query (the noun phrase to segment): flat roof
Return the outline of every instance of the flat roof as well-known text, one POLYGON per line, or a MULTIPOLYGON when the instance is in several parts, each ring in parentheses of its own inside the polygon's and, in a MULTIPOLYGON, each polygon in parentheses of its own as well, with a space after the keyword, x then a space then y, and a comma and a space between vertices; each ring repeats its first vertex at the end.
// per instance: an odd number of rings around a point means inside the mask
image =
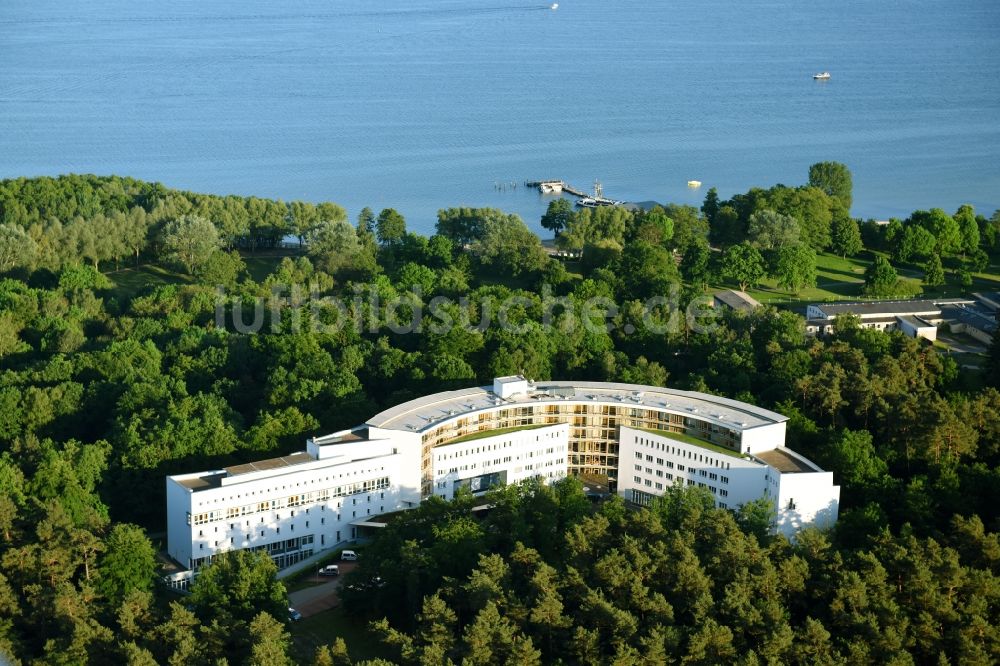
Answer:
POLYGON ((368 520, 358 520, 350 523, 351 526, 361 527, 376 528, 381 529, 387 527, 387 522, 376 522, 368 520))
POLYGON ((180 478, 172 477, 177 483, 194 491, 203 490, 209 488, 220 487, 221 478, 225 476, 225 472, 207 472, 199 476, 194 476, 186 478, 180 478))
POLYGON ((916 328, 936 328, 933 324, 918 316, 914 315, 900 315, 895 318, 901 321, 905 322, 916 328))
POLYGON ((992 311, 1000 309, 1000 292, 994 291, 989 291, 985 292, 977 292, 972 294, 984 307, 992 311))
POLYGON ((942 310, 944 317, 949 320, 953 320, 973 327, 990 334, 994 333, 998 327, 998 323, 993 313, 972 307, 954 306, 948 306, 942 310))
POLYGON ((726 290, 713 294, 715 298, 729 307, 733 309, 742 310, 751 310, 762 305, 762 304, 744 291, 734 290, 726 290))
POLYGON ((370 418, 366 423, 373 427, 414 432, 423 432, 451 419, 503 406, 514 407, 559 403, 582 404, 592 403, 614 404, 663 409, 679 414, 697 416, 741 431, 745 429, 787 421, 785 416, 756 406, 730 399, 697 392, 679 390, 653 386, 618 383, 575 381, 540 381, 535 383, 533 391, 501 399, 488 387, 484 386, 432 394, 389 408, 370 418))
POLYGON ((194 491, 220 487, 222 479, 257 472, 274 470, 315 461, 315 459, 306 452, 299 452, 290 455, 227 467, 222 470, 211 471, 183 478, 171 477, 179 484, 194 491))
POLYGON ((809 305, 820 310, 830 317, 840 314, 855 314, 861 316, 894 315, 916 314, 940 311, 941 305, 973 303, 968 299, 943 299, 939 300, 921 299, 910 299, 908 300, 857 302, 851 303, 818 303, 809 305))
POLYGON ((306 452, 299 452, 290 455, 237 465, 225 468, 224 469, 228 476, 236 476, 256 472, 273 470, 314 461, 315 459, 306 452))
POLYGON ((776 448, 772 450, 753 454, 757 458, 761 460, 782 473, 808 473, 822 471, 809 465, 798 458, 789 454, 787 450, 783 448, 776 448))

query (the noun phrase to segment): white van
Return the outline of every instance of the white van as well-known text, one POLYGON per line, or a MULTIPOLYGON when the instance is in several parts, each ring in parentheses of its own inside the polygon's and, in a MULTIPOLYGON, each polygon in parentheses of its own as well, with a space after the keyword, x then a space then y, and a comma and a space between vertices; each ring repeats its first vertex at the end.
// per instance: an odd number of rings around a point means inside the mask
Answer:
POLYGON ((352 550, 344 550, 341 554, 341 561, 354 561, 358 559, 357 553, 352 550))

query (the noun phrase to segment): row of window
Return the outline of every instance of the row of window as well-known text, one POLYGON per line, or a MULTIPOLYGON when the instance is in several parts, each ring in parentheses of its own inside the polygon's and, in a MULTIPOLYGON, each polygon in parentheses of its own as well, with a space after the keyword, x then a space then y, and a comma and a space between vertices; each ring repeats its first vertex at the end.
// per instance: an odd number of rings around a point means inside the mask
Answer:
MULTIPOLYGON (((635 489, 631 491, 630 501, 634 504, 640 506, 649 506, 656 495, 654 494, 635 489)), ((724 502, 718 501, 716 503, 719 508, 728 509, 728 504, 724 502)))
MULTIPOLYGON (((279 570, 288 567, 313 555, 313 549, 310 547, 290 552, 271 554, 271 557, 279 570)), ((210 563, 215 555, 190 559, 189 564, 190 568, 195 570, 210 563)), ((188 585, 184 584, 179 586, 172 586, 178 589, 187 589, 188 585)), ((187 579, 184 583, 189 583, 191 579, 187 579)), ((252 550, 259 550, 259 547, 252 550)))
MULTIPOLYGON (((716 458, 704 453, 697 453, 687 449, 673 446, 641 438, 637 438, 637 444, 649 446, 666 454, 673 455, 727 470, 731 469, 731 463, 720 458, 716 458)), ((636 451, 635 455, 637 459, 643 459, 644 456, 647 461, 653 461, 653 456, 636 451)), ((662 458, 657 458, 658 463, 662 464, 662 458)))
MULTIPOLYGON (((296 487, 327 483, 334 480, 360 475, 367 476, 379 471, 384 471, 386 467, 382 466, 377 468, 363 469, 356 469, 348 472, 298 481, 293 484, 289 483, 285 485, 255 490, 246 490, 235 495, 223 496, 217 493, 210 494, 206 499, 201 493, 198 497, 200 501, 195 505, 199 507, 210 504, 228 503, 235 499, 241 499, 245 493, 247 498, 259 495, 268 497, 280 490, 284 490, 296 487)), ((242 487, 238 484, 233 486, 234 490, 242 487)))
POLYGON ((290 507, 301 506, 308 504, 327 501, 332 497, 341 497, 390 488, 390 480, 388 476, 376 479, 370 479, 362 482, 269 500, 247 505, 232 507, 194 514, 187 513, 187 520, 189 525, 197 525, 290 507))
MULTIPOLYGON (((436 458, 438 462, 455 458, 513 447, 519 445, 519 442, 507 441, 504 441, 480 446, 472 447, 458 451, 448 451, 438 454, 436 458)), ((543 438, 550 439, 560 434, 555 432, 547 432, 541 435, 536 435, 536 442, 543 438)), ((550 447, 545 451, 550 454, 557 449, 562 449, 565 447, 560 446, 558 447, 550 447)))
MULTIPOLYGON (((682 484, 686 482, 687 486, 693 486, 706 487, 714 494, 724 497, 728 497, 728 490, 719 488, 702 482, 698 482, 693 479, 685 479, 678 476, 675 481, 682 484)), ((641 484, 653 488, 660 491, 664 490, 664 486, 663 482, 659 482, 652 479, 644 479, 639 476, 634 476, 633 479, 636 484, 641 484)), ((664 478, 668 481, 674 481, 675 477, 669 473, 662 473, 658 471, 657 477, 664 478)))
POLYGON ((694 429, 709 435, 712 439, 722 439, 728 444, 737 442, 740 435, 739 431, 712 423, 708 420, 649 408, 606 405, 557 405, 549 404, 487 411, 440 426, 425 434, 422 439, 425 445, 433 447, 472 432, 521 426, 566 422, 575 427, 571 432, 571 438, 594 437, 593 429, 604 428, 601 436, 610 439, 617 439, 617 428, 621 425, 637 427, 662 427, 669 424, 673 430, 694 429))
MULTIPOLYGON (((437 471, 437 477, 478 469, 479 463, 470 463, 465 465, 453 467, 446 470, 442 468, 437 471)), ((485 460, 482 464, 483 469, 512 462, 512 456, 506 456, 506 457, 494 459, 492 462, 485 460)), ((544 463, 545 466, 550 466, 554 464, 566 464, 566 458, 555 459, 544 463)), ((532 458, 533 456, 530 452, 525 458, 532 458)), ((533 465, 527 465, 526 468, 531 469, 533 465)), ((543 455, 539 452, 539 456, 543 455)), ((518 467, 518 471, 522 468, 518 467)))
MULTIPOLYGON (((729 477, 702 469, 686 468, 685 465, 677 463, 676 467, 677 471, 682 472, 686 471, 691 474, 697 474, 701 477, 714 481, 719 481, 724 484, 729 484, 729 477)), ((675 469, 675 464, 671 461, 665 461, 657 457, 656 464, 667 469, 675 469)), ((650 475, 654 474, 654 469, 649 467, 643 467, 640 463, 633 466, 636 471, 642 472, 643 470, 650 475)), ((655 472, 656 476, 663 477, 664 473, 662 469, 657 469, 655 472)), ((653 462, 652 456, 645 456, 646 462, 653 462)), ((641 454, 637 454, 637 458, 642 458, 641 454)), ((672 478, 671 474, 667 474, 668 477, 672 478)))

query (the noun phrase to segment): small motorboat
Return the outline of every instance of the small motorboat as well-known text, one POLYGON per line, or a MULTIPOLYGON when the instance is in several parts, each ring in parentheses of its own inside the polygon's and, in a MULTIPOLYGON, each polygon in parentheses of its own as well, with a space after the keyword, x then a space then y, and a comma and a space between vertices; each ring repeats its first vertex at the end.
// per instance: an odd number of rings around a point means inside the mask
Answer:
POLYGON ((814 80, 827 80, 831 78, 831 74, 827 71, 826 71, 812 75, 814 80))
POLYGON ((702 184, 702 182, 698 180, 689 180, 686 185, 690 188, 699 188, 702 184))
POLYGON ((550 5, 550 9, 553 10, 557 10, 559 6, 558 3, 554 3, 550 5))

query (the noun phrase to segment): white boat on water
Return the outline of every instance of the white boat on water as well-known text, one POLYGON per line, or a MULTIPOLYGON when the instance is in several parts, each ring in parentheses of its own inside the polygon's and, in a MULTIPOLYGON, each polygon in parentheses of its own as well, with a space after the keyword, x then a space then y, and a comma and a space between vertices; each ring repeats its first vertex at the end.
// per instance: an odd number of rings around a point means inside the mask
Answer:
POLYGON ((553 10, 557 10, 559 6, 558 3, 554 3, 550 5, 550 9, 553 10))
POLYGON ((699 188, 702 184, 702 182, 698 180, 691 180, 687 181, 687 186, 691 188, 699 188))
POLYGON ((812 75, 814 80, 827 80, 831 78, 831 74, 827 71, 826 71, 812 75))
POLYGON ((594 192, 592 196, 584 196, 577 200, 576 205, 585 208, 595 208, 609 206, 619 206, 624 204, 624 201, 610 199, 603 196, 603 188, 600 182, 595 180, 594 187, 594 192))
POLYGON ((594 208, 610 206, 620 206, 624 204, 624 201, 614 200, 601 197, 601 198, 588 197, 577 199, 576 205, 585 208, 594 208))

